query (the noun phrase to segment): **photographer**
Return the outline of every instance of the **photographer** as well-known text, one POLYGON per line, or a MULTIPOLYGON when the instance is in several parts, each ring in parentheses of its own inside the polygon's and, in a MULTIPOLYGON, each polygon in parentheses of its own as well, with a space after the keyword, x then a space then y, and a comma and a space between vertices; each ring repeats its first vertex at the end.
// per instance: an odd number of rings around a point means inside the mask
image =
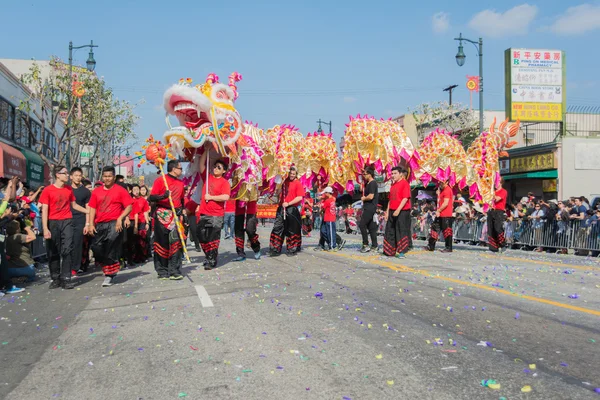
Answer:
POLYGON ((7 272, 10 278, 23 277, 27 277, 29 281, 35 280, 36 271, 29 247, 29 243, 33 242, 37 237, 29 225, 27 225, 22 216, 16 220, 11 221, 7 224, 6 231, 7 235, 6 240, 6 256, 8 264, 7 272), (24 230, 25 234, 22 233, 24 230))
POLYGON ((12 212, 11 208, 8 207, 9 203, 15 200, 16 195, 16 191, 19 181, 19 177, 14 177, 9 180, 4 178, 0 178, 0 198, 3 200, 0 204, 0 252, 1 259, 0 266, 0 293, 13 294, 24 291, 24 289, 12 285, 9 274, 5 251, 5 238, 4 234, 5 228, 15 217, 12 212))

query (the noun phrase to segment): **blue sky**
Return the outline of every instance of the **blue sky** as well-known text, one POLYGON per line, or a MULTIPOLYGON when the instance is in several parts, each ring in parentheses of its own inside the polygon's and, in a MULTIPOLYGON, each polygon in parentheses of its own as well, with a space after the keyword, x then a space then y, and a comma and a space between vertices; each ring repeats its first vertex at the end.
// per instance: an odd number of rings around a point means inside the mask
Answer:
MULTIPOLYGON (((550 0, 525 3, 517 1, 481 1, 477 3, 464 1, 423 1, 419 2, 367 1, 206 1, 66 1, 24 0, 3 3, 2 13, 0 58, 47 59, 53 54, 67 60, 69 40, 80 46, 93 39, 100 47, 95 50, 98 74, 103 76, 119 97, 133 102, 144 101, 136 110, 142 118, 137 129, 138 137, 161 136, 165 129, 162 93, 181 77, 192 77, 196 82, 203 81, 209 72, 216 72, 225 82, 230 72, 237 71, 243 75, 237 107, 243 118, 267 127, 277 124, 295 124, 304 133, 316 131, 318 118, 333 122, 334 136, 339 139, 349 115, 366 114, 382 117, 399 116, 418 103, 446 100, 448 95, 442 89, 451 84, 458 84, 453 100, 468 103, 465 76, 478 74, 478 63, 474 46, 465 45, 466 65, 459 69, 455 61, 457 43, 452 39, 459 34, 475 40, 482 35, 484 42, 485 109, 504 109, 503 51, 508 47, 521 47, 560 49, 567 53, 567 98, 570 105, 598 105, 600 54, 596 51, 600 36, 600 2, 569 2, 550 0)), ((86 63, 88 49, 81 49, 74 54, 76 63, 86 63)))

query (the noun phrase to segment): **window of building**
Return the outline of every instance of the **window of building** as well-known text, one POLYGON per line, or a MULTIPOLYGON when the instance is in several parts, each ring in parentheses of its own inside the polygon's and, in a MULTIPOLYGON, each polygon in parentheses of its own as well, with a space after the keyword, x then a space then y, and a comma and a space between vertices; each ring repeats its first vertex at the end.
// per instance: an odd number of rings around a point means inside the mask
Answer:
POLYGON ((14 128, 13 122, 14 120, 14 114, 15 110, 13 105, 2 99, 0 99, 0 136, 12 140, 14 128))
POLYGON ((31 144, 30 142, 31 148, 35 148, 41 140, 41 125, 35 121, 31 121, 31 125, 33 138, 30 137, 31 144))

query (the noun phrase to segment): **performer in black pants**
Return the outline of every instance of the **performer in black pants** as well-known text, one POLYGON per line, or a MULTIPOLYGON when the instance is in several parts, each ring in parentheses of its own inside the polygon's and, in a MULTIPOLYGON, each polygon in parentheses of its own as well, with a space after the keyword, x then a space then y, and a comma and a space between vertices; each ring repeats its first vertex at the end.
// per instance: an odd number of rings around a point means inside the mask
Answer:
POLYGON ((390 189, 390 194, 388 208, 386 215, 387 220, 385 229, 383 250, 385 255, 400 258, 404 258, 409 249, 410 243, 410 210, 411 206, 410 201, 410 187, 406 179, 407 175, 407 171, 396 167, 392 169, 392 178, 393 182, 390 189))
MULTIPOLYGON (((89 226, 89 214, 82 213, 72 208, 71 210, 73 217, 72 221, 73 225, 73 235, 72 270, 78 274, 83 273, 87 271, 87 265, 82 265, 84 244, 83 242, 89 226)), ((73 167, 70 172, 71 187, 77 204, 82 208, 86 208, 91 196, 91 191, 85 187, 82 183, 83 176, 82 169, 78 167, 73 167)))
POLYGON ((500 183, 500 187, 495 191, 494 204, 493 209, 489 210, 487 215, 488 237, 488 247, 491 252, 502 252, 505 247, 505 242, 504 223, 506 215, 506 211, 507 191, 502 187, 505 179, 501 178, 500 183))
POLYGON ((123 242, 124 221, 131 211, 133 200, 126 189, 116 184, 115 179, 115 169, 111 166, 107 166, 102 169, 102 177, 103 185, 96 188, 92 193, 88 206, 90 210, 90 226, 87 232, 94 237, 91 246, 96 264, 100 266, 105 276, 102 286, 107 287, 112 286, 115 278, 120 269, 120 260, 123 242))
POLYGON ((295 167, 291 167, 287 179, 284 181, 281 193, 280 204, 277 210, 274 224, 270 238, 270 252, 271 256, 277 256, 281 254, 284 239, 286 241, 287 253, 290 256, 296 255, 301 248, 301 217, 298 208, 304 196, 304 190, 301 183, 297 178, 297 171, 295 167))
POLYGON ((439 238, 438 231, 441 230, 445 241, 445 248, 440 252, 448 253, 452 252, 453 237, 453 233, 452 229, 453 219, 452 215, 453 211, 452 207, 453 203, 453 198, 452 189, 448 186, 446 182, 441 182, 439 187, 440 191, 438 198, 438 208, 436 212, 436 218, 432 224, 430 236, 428 242, 428 246, 425 247, 425 250, 434 251, 436 242, 439 238))
POLYGON ((361 199, 363 202, 363 211, 359 226, 362 235, 363 245, 360 251, 362 253, 366 253, 372 250, 376 252, 378 248, 377 237, 378 224, 374 220, 375 213, 379 198, 377 182, 374 180, 375 172, 373 167, 368 166, 364 168, 362 175, 366 183, 363 190, 363 195, 361 199), (371 238, 371 245, 369 248, 369 235, 371 238))
POLYGON ((68 172, 66 167, 58 165, 53 168, 54 183, 43 190, 39 200, 42 205, 42 222, 44 235, 49 263, 49 267, 52 280, 49 288, 57 288, 61 286, 65 289, 73 289, 74 285, 71 281, 72 274, 73 230, 71 207, 84 214, 89 213, 86 209, 77 204, 71 186, 65 185, 68 181, 68 172))
POLYGON ((204 180, 201 202, 197 222, 197 232, 201 247, 205 254, 206 258, 204 269, 211 270, 217 267, 219 245, 220 245, 221 230, 224 224, 225 204, 229 199, 231 191, 230 184, 223 176, 227 170, 227 164, 221 160, 214 162, 212 175, 206 171, 206 159, 209 151, 207 147, 200 159, 200 174, 204 180))
POLYGON ((261 248, 257 231, 258 220, 256 216, 257 208, 257 201, 245 202, 237 201, 236 204, 234 230, 236 251, 238 256, 234 261, 243 261, 246 259, 246 255, 244 247, 244 235, 247 235, 251 247, 254 252, 254 259, 259 260, 261 256, 260 252, 261 248))

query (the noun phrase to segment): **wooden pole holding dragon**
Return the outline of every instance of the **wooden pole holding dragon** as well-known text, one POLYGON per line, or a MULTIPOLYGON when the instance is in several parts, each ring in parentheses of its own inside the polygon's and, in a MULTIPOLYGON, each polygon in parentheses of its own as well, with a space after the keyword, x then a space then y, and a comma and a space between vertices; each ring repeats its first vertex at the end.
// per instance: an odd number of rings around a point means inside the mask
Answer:
MULTIPOLYGON (((163 180, 166 192, 170 190, 164 171, 163 166, 165 163, 167 158, 174 158, 167 148, 164 147, 160 141, 155 141, 152 135, 146 140, 146 145, 141 148, 145 151, 145 158, 141 160, 140 165, 147 161, 157 167, 163 180)), ((169 191, 169 197, 168 195, 169 202, 180 240, 181 240, 182 248, 187 263, 191 263, 185 242, 185 233, 183 225, 177 215, 176 209, 173 202, 172 196, 169 191)), ((136 152, 136 155, 142 156, 144 153, 140 152, 136 152)))

